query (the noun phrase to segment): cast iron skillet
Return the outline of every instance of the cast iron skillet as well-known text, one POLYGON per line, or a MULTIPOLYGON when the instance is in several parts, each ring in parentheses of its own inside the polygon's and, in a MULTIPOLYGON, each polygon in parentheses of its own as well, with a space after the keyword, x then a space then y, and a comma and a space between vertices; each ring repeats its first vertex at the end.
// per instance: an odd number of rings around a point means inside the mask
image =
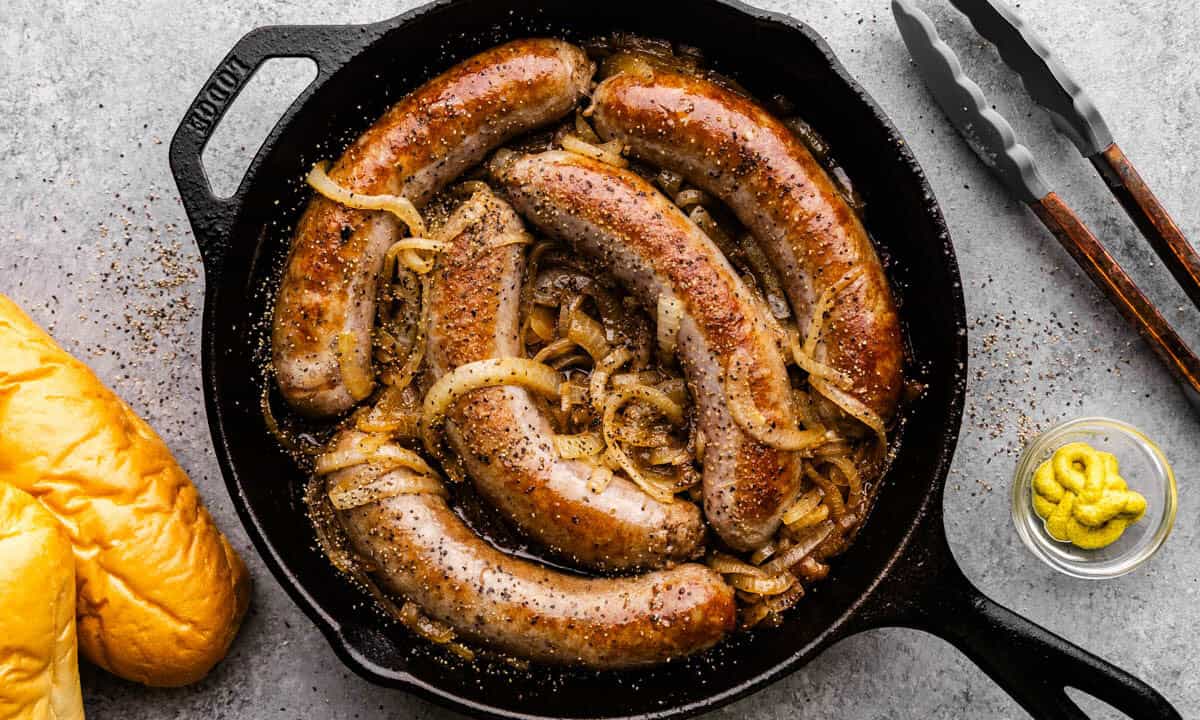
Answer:
POLYGON ((902 137, 812 30, 795 20, 725 0, 650 2, 643 0, 444 0, 381 23, 362 26, 263 27, 246 35, 223 60, 188 111, 171 144, 170 161, 205 264, 206 286, 203 333, 203 374, 208 417, 221 468, 242 521, 272 572, 350 668, 374 683, 403 688, 467 714, 488 717, 686 717, 732 702, 799 668, 837 640, 874 627, 907 626, 932 632, 955 644, 1037 718, 1083 718, 1063 687, 1077 687, 1140 719, 1180 717, 1153 688, 987 599, 966 580, 949 553, 942 522, 942 490, 961 420, 966 370, 964 306, 955 257, 938 205, 902 137), (901 445, 872 515, 857 541, 781 628, 746 634, 700 657, 645 672, 600 673, 536 667, 521 672, 499 664, 467 664, 447 658, 372 611, 369 596, 337 573, 315 547, 301 497, 304 477, 270 437, 259 413, 265 319, 292 225, 309 194, 299 180, 315 160, 334 156, 396 98, 453 62, 509 38, 545 34, 579 39, 614 30, 626 30, 699 46, 713 64, 764 98, 783 92, 827 141, 867 202, 866 224, 880 243, 900 302, 914 361, 930 388, 908 411, 901 445), (201 153, 216 124, 258 66, 271 57, 309 57, 318 63, 318 76, 274 127, 233 198, 215 198, 202 168, 201 153))

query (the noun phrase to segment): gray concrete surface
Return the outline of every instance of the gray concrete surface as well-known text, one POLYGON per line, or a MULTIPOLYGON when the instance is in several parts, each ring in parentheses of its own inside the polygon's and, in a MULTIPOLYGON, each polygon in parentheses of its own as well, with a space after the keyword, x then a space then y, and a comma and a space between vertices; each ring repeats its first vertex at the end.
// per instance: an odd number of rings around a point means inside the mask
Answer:
MULTIPOLYGON (((811 23, 906 134, 947 215, 961 263, 972 325, 969 412, 945 500, 949 541, 968 576, 995 599, 1154 684, 1188 717, 1200 717, 1200 549, 1200 496, 1193 483, 1200 469, 1197 417, 1142 342, 1121 321, 1029 213, 1007 196, 947 126, 914 74, 884 0, 757 0, 811 23), (1135 423, 1161 442, 1179 474, 1181 502, 1175 532, 1151 564, 1119 581, 1092 582, 1067 579, 1043 566, 1021 546, 1009 519, 1008 482, 1022 438, 1046 424, 1085 414, 1113 415, 1135 423)), ((177 690, 150 690, 122 682, 88 666, 82 670, 86 704, 91 718, 445 718, 453 715, 402 693, 373 687, 348 673, 258 560, 223 489, 205 425, 197 356, 203 282, 196 250, 169 174, 165 143, 203 80, 240 34, 260 24, 369 21, 393 15, 416 3, 261 0, 241 3, 111 2, 6 0, 0 4, 0 286, 123 395, 158 428, 200 487, 214 515, 249 562, 256 581, 252 612, 229 657, 201 684, 177 690)), ((1091 90, 1122 144, 1191 238, 1200 238, 1200 209, 1194 192, 1200 172, 1200 15, 1193 0, 1093 0, 1087 3, 1024 0, 1019 8, 1091 90)), ((799 673, 712 717, 997 718, 1022 717, 1021 709, 966 659, 943 642, 915 631, 886 629, 845 640, 799 673)), ((1031 107, 995 56, 941 0, 925 0, 949 41, 1038 155, 1048 176, 1195 343, 1200 339, 1200 320, 1087 166, 1031 107)), ((258 84, 218 143, 211 171, 230 188, 269 124, 263 116, 302 86, 293 66, 258 84)))

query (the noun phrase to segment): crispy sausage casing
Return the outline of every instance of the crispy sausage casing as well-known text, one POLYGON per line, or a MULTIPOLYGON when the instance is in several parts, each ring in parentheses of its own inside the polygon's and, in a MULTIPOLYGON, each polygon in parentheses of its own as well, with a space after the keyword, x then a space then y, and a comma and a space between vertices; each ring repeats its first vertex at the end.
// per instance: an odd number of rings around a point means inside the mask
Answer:
POLYGON ((627 284, 645 306, 653 309, 663 296, 679 300, 685 312, 677 341, 706 442, 703 464, 704 504, 708 520, 726 543, 739 550, 755 550, 774 536, 784 509, 794 500, 798 486, 798 456, 756 442, 734 422, 727 405, 725 379, 733 356, 745 358, 747 366, 735 369, 747 376, 753 402, 765 416, 782 426, 795 427, 786 367, 758 306, 719 248, 671 202, 636 174, 571 153, 553 151, 537 155, 498 154, 491 167, 518 209, 538 226, 598 260, 619 279, 627 284))
MULTIPOLYGON (((699 564, 686 564, 629 578, 582 578, 546 568, 535 563, 504 555, 473 533, 437 494, 397 495, 338 513, 354 549, 374 564, 376 578, 386 589, 418 604, 426 614, 449 625, 463 638, 535 661, 609 669, 649 666, 688 655, 713 646, 735 626, 735 602, 732 589, 713 571, 699 564)), ((367 464, 331 473, 329 484, 381 477, 386 472, 367 464)))
POLYGON ((597 132, 606 139, 620 139, 637 158, 673 171, 724 201, 750 230, 778 270, 803 332, 817 319, 810 316, 820 294, 857 267, 860 277, 839 293, 825 320, 817 358, 853 380, 853 395, 885 420, 893 416, 902 386, 903 349, 897 312, 883 268, 862 224, 813 155, 789 128, 751 100, 708 80, 663 67, 636 72, 621 72, 603 81, 593 93, 592 115, 597 132))
MULTIPOLYGON (((562 459, 554 448, 550 423, 526 390, 516 387, 490 387, 467 394, 451 411, 448 435, 480 494, 522 531, 556 554, 578 565, 605 570, 652 568, 697 556, 703 551, 704 527, 697 507, 687 502, 659 503, 627 480, 616 476, 600 493, 587 487, 594 465, 586 461, 562 459)), ((527 247, 510 241, 527 236, 517 215, 509 205, 483 189, 457 209, 440 236, 450 245, 439 259, 431 295, 428 360, 435 377, 473 361, 521 355, 519 307, 527 247)))
MULTIPOLYGON (((347 149, 328 174, 341 186, 360 195, 391 194, 404 196, 418 207, 465 170, 481 161, 487 152, 516 135, 558 119, 570 111, 587 90, 594 67, 582 50, 562 41, 546 39, 516 40, 476 55, 423 85, 391 108, 347 149)), ((342 377, 343 364, 362 377, 371 377, 371 338, 377 280, 387 248, 402 235, 401 225, 388 213, 354 210, 317 195, 310 203, 297 227, 276 303, 272 336, 273 363, 281 392, 295 409, 310 416, 330 416, 345 411, 363 398, 354 396, 342 377), (339 357, 339 338, 349 335, 353 348, 339 357)))

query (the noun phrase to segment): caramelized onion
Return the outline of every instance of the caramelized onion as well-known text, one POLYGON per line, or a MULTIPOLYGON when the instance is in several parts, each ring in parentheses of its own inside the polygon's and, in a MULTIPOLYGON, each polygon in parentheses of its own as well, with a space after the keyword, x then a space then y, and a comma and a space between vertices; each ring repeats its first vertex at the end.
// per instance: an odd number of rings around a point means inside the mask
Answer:
POLYGON ((634 355, 626 348, 620 347, 613 350, 596 364, 592 372, 589 382, 589 390, 592 406, 597 412, 603 412, 608 381, 612 373, 630 361, 634 355))
POLYGON ((435 472, 420 454, 396 444, 386 435, 370 435, 357 439, 346 447, 340 447, 326 452, 317 457, 315 463, 315 474, 319 476, 329 474, 347 468, 367 464, 375 465, 385 469, 406 468, 423 475, 437 476, 435 472))
POLYGON ((540 305, 534 305, 531 309, 528 318, 528 326, 538 341, 547 343, 555 339, 556 329, 556 318, 554 313, 547 307, 540 305))
POLYGON ((306 181, 315 191, 332 201, 350 208, 361 210, 388 212, 406 225, 411 236, 418 237, 426 234, 426 226, 420 214, 410 200, 398 195, 367 195, 354 192, 340 186, 328 176, 327 171, 330 164, 327 160, 315 164, 307 176, 306 181))
POLYGON ((374 387, 374 379, 351 359, 356 350, 356 340, 354 334, 347 331, 339 334, 336 343, 336 354, 340 374, 347 390, 353 399, 357 402, 363 400, 370 395, 374 387))
POLYGON ((417 322, 411 347, 403 365, 397 371, 384 373, 383 378, 384 383, 392 387, 403 389, 411 383, 424 361, 426 345, 425 341, 431 314, 431 281, 423 275, 420 279, 420 302, 419 317, 417 322))
POLYGON ((878 438, 881 449, 886 449, 887 445, 886 428, 881 417, 856 398, 841 389, 819 377, 810 377, 809 381, 812 388, 832 402, 849 415, 860 421, 874 432, 878 438))
POLYGON ((565 459, 576 459, 593 457, 601 454, 605 448, 604 440, 600 434, 595 432, 585 432, 576 434, 568 435, 557 434, 553 436, 553 443, 560 456, 565 459))
POLYGON ((767 573, 774 573, 786 571, 802 561, 828 538, 833 530, 833 523, 825 522, 810 529, 792 545, 781 551, 761 568, 767 573))
POLYGON ((384 499, 401 495, 418 494, 427 494, 446 495, 445 487, 439 478, 429 475, 417 475, 406 473, 388 472, 373 480, 363 483, 338 483, 329 489, 329 499, 335 509, 344 510, 356 508, 384 499))
POLYGON ((728 577, 727 582, 736 589, 757 595, 768 596, 780 594, 791 588, 796 581, 795 577, 785 572, 769 577, 750 577, 745 575, 735 574, 728 577))
POLYGON ((782 520, 783 524, 787 525, 791 525, 816 510, 821 502, 822 494, 819 489, 813 489, 803 494, 783 513, 782 520))
POLYGON ((587 142, 571 134, 566 134, 561 139, 560 143, 563 149, 569 152, 584 156, 620 168, 626 168, 629 164, 621 154, 623 146, 618 139, 598 145, 587 142))
POLYGON ((592 471, 588 480, 587 486, 590 491, 597 494, 603 492, 611 482, 613 475, 612 470, 605 466, 601 465, 597 465, 592 471))
POLYGON ((582 347, 594 361, 598 361, 609 354, 610 348, 603 328, 599 323, 584 312, 575 309, 570 312, 567 328, 567 338, 582 347))
POLYGON ((826 440, 826 432, 819 430, 802 430, 796 427, 781 427, 774 421, 767 418, 755 404, 744 368, 749 364, 745 348, 738 348, 729 358, 726 374, 726 398, 730 413, 741 429, 760 442, 771 447, 786 451, 800 451, 811 450, 826 440))
POLYGON ((421 421, 421 435, 427 451, 437 454, 433 432, 453 403, 468 393, 485 387, 511 385, 521 387, 548 398, 557 398, 562 378, 560 373, 544 364, 526 359, 509 357, 483 360, 463 365, 438 379, 425 396, 421 421))

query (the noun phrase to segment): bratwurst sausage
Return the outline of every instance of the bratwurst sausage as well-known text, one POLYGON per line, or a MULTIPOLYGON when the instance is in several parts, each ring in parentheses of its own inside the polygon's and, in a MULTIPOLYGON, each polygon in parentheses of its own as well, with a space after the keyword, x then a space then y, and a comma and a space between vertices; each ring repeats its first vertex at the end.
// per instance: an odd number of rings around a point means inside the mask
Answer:
MULTIPOLYGON (((698 508, 689 502, 658 502, 625 478, 614 477, 600 493, 588 488, 595 463, 560 458, 552 442, 552 427, 527 390, 512 385, 478 389, 461 398, 451 410, 447 435, 481 495, 526 534, 557 555, 587 568, 619 571, 655 567, 695 557, 703 550, 704 527, 698 508)), ((436 378, 463 364, 493 358, 520 356, 520 296, 525 267, 525 247, 513 239, 529 238, 513 208, 487 190, 478 191, 455 211, 439 235, 448 245, 437 262, 431 295, 427 361, 436 378)))
POLYGON ((753 101, 704 78, 647 63, 637 63, 633 71, 619 72, 603 81, 594 91, 591 111, 596 130, 605 140, 618 139, 631 154, 647 162, 671 170, 724 201, 752 233, 778 271, 804 334, 812 323, 824 322, 815 358, 850 379, 850 394, 886 421, 893 415, 902 386, 903 349, 897 312, 883 268, 863 226, 819 163, 790 129, 753 101), (836 295, 825 319, 812 316, 818 300, 826 291, 836 295), (854 278, 840 288, 842 278, 854 278))
POLYGON ((708 520, 727 545, 739 550, 754 550, 773 538, 783 511, 795 498, 799 482, 799 459, 796 453, 778 450, 752 438, 733 420, 727 399, 725 378, 732 368, 746 376, 753 404, 774 426, 796 427, 785 364, 759 307, 744 284, 714 243, 669 200, 636 174, 570 152, 552 151, 536 155, 520 155, 502 150, 489 166, 519 211, 549 234, 569 242, 581 252, 599 260, 613 275, 625 283, 646 307, 653 308, 665 297, 681 304, 684 311, 678 337, 681 358, 706 442, 703 460, 704 506, 708 520))
MULTIPOLYGON (((712 647, 735 626, 735 602, 732 588, 708 567, 690 563, 629 578, 587 578, 561 573, 502 553, 481 539, 459 519, 439 494, 396 494, 337 512, 353 548, 369 560, 382 587, 419 605, 426 614, 451 626, 463 638, 531 660, 604 669, 650 666, 712 647)), ((345 468, 328 476, 329 488, 377 482, 402 485, 412 477, 411 471, 367 464, 345 468)))
MULTIPOLYGON (((444 186, 506 140, 568 114, 587 90, 594 67, 582 50, 559 40, 531 39, 510 42, 474 56, 423 85, 397 103, 349 147, 329 172, 332 181, 359 195, 400 195, 419 207, 444 186)), ((272 336, 273 363, 281 393, 296 410, 310 416, 332 416, 348 409, 368 395, 372 376, 371 341, 377 281, 387 249, 401 236, 402 225, 387 212, 354 210, 318 195, 310 202, 297 227, 275 307, 272 336), (349 384, 344 375, 360 379, 349 384)))

